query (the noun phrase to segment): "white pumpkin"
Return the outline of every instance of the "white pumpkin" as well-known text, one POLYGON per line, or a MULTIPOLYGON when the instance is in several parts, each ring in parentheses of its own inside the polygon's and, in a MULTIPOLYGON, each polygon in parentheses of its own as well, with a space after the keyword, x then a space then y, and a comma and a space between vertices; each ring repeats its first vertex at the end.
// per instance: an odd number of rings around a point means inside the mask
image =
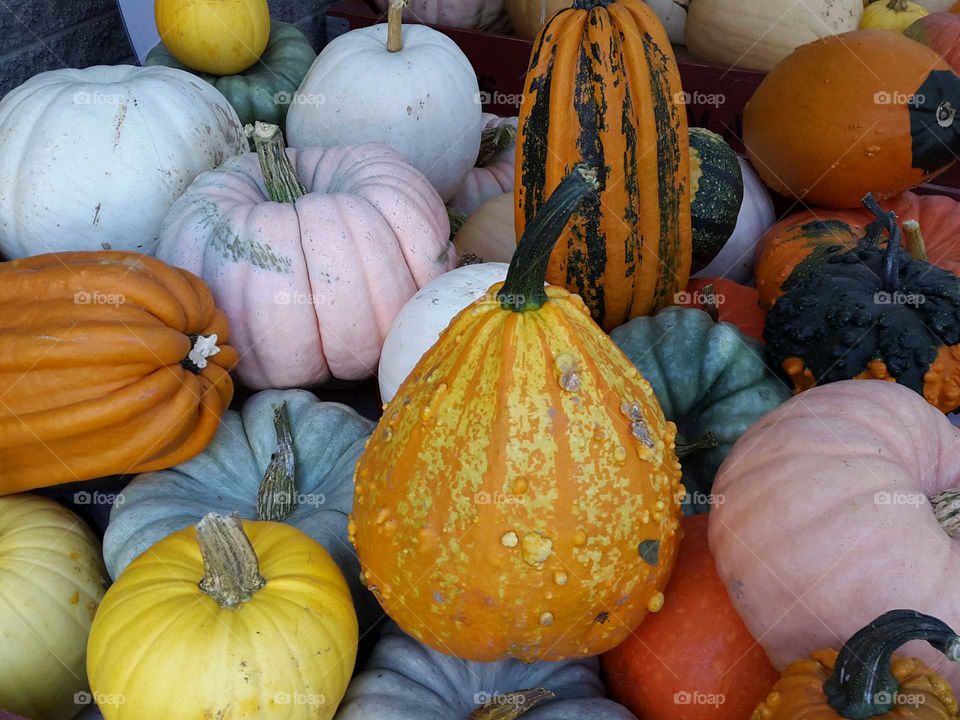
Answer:
POLYGON ((498 195, 488 200, 471 214, 463 224, 455 236, 454 241, 458 257, 485 263, 510 263, 517 246, 514 215, 514 198, 511 192, 498 195))
POLYGON ((674 0, 645 0, 651 9, 656 13, 666 30, 671 43, 679 45, 685 45, 685 26, 687 18, 686 2, 682 5, 674 0))
POLYGON ((10 259, 56 251, 115 249, 152 253, 164 214, 198 174, 248 150, 241 123, 231 105, 212 85, 189 73, 164 67, 101 66, 84 69, 64 69, 38 74, 0 100, 0 251, 10 259))
POLYGON ((480 146, 482 116, 477 78, 464 53, 446 36, 424 25, 402 25, 402 48, 394 53, 386 49, 388 29, 387 23, 354 30, 335 39, 320 53, 297 92, 286 120, 287 140, 292 147, 351 145, 375 142, 393 147, 428 178, 446 202, 453 196, 477 159, 480 146))
POLYGON ((432 346, 458 313, 487 292, 491 286, 506 279, 507 263, 482 263, 462 267, 442 275, 421 289, 404 305, 391 327, 384 344, 379 367, 379 384, 382 402, 387 403, 392 399, 400 386, 426 351, 432 346))
POLYGON ((513 193, 515 178, 516 137, 518 117, 502 118, 496 115, 484 113, 482 117, 482 126, 480 154, 473 168, 469 171, 457 192, 448 202, 448 206, 467 215, 472 213, 490 198, 506 193, 513 193))
POLYGON ((756 246, 763 234, 775 223, 776 217, 773 201, 769 192, 745 157, 739 157, 743 180, 743 198, 734 231, 721 250, 706 267, 693 277, 724 277, 742 284, 752 284, 756 246))
POLYGON ((699 59, 722 65, 769 71, 783 58, 799 46, 825 36, 856 30, 863 11, 863 0, 746 0, 689 0, 685 30, 686 44, 691 54, 699 59))
MULTIPOLYGON (((419 22, 474 30, 498 32, 504 31, 510 26, 502 0, 412 0, 407 7, 407 14, 410 19, 419 22)), ((390 0, 374 0, 374 5, 381 11, 387 11, 390 0)))

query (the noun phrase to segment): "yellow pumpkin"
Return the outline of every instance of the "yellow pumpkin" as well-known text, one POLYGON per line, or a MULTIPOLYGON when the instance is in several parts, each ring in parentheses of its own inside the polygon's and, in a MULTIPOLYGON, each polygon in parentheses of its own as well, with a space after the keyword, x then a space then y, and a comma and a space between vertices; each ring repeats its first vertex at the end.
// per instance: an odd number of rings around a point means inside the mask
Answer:
POLYGON ((83 697, 87 688, 85 662, 87 638, 93 618, 107 584, 107 575, 101 559, 99 543, 78 517, 52 500, 23 494, 0 497, 0 706, 36 720, 66 720, 76 715, 80 708, 76 701, 83 697))
POLYGON ((580 167, 565 178, 526 229, 503 283, 494 284, 485 296, 459 313, 398 389, 358 463, 353 514, 349 526, 367 584, 386 611, 409 635, 442 652, 478 662, 515 657, 525 661, 556 660, 597 654, 618 645, 650 611, 659 611, 676 552, 682 487, 675 449, 676 426, 666 420, 649 383, 591 319, 583 300, 562 288, 543 285, 550 251, 579 203, 595 208, 597 177, 580 167))
POLYGON ((166 537, 131 563, 107 592, 94 621, 89 640, 87 667, 91 688, 106 720, 229 718, 233 720, 327 720, 332 717, 346 689, 355 663, 358 627, 349 589, 335 562, 321 545, 289 524, 241 520, 236 516, 210 514, 197 524, 166 537))
POLYGON ((271 25, 267 0, 155 0, 155 21, 163 44, 177 60, 192 70, 220 76, 239 74, 257 62, 267 47, 271 25))
POLYGON ((911 0, 879 0, 872 3, 865 8, 860 20, 859 29, 864 30, 886 30, 900 33, 917 20, 929 14, 928 10, 921 5, 911 0))

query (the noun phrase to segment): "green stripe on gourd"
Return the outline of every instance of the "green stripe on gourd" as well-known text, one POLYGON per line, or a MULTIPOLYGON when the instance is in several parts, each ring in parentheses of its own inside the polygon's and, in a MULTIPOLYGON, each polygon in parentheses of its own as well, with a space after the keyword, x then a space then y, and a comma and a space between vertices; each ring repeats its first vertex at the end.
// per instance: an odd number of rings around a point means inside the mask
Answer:
POLYGON ((691 186, 691 203, 693 246, 692 272, 696 272, 707 266, 721 250, 736 228, 739 211, 743 200, 743 177, 736 153, 718 134, 703 128, 689 128, 689 139, 691 186))

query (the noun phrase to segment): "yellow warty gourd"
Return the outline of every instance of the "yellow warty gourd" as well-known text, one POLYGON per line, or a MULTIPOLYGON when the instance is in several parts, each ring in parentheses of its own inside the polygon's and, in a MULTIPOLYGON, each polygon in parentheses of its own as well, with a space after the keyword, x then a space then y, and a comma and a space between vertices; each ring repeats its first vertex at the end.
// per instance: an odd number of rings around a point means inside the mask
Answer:
POLYGON ((859 28, 864 30, 877 29, 898 32, 902 32, 915 21, 929 14, 928 10, 921 5, 911 0, 879 0, 868 5, 865 9, 860 21, 859 28))

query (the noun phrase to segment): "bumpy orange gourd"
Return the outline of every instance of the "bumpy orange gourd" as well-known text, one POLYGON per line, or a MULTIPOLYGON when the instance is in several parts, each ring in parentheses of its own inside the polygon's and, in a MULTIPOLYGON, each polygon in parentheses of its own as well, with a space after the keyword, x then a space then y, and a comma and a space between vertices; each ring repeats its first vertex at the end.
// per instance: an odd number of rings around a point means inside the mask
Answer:
POLYGON ((398 389, 357 465, 355 501, 349 531, 360 558, 364 578, 389 615, 410 635, 442 652, 478 662, 515 657, 525 661, 556 660, 600 653, 618 644, 651 611, 659 610, 677 549, 680 499, 683 493, 675 450, 676 425, 667 421, 648 383, 592 320, 582 300, 559 287, 542 287, 549 251, 582 196, 594 192, 578 170, 566 178, 527 230, 504 282, 458 315, 398 389))
POLYGON ((862 30, 823 38, 797 48, 768 74, 744 109, 744 143, 754 167, 768 186, 779 193, 804 200, 806 204, 837 208, 857 208, 868 191, 880 201, 914 187, 948 168, 960 153, 960 120, 954 120, 960 101, 960 80, 935 51, 898 33, 881 30, 862 30))
POLYGON ((576 0, 571 8, 560 11, 543 28, 534 44, 519 118, 515 189, 517 238, 570 169, 582 161, 599 169, 600 194, 569 226, 551 256, 547 280, 582 296, 597 323, 609 331, 636 316, 650 314, 674 302, 674 295, 685 287, 690 273, 692 247, 690 177, 687 123, 679 72, 665 30, 652 10, 640 0, 576 0))
POLYGON ((0 264, 0 494, 121 473, 134 473, 165 468, 186 460, 203 450, 212 438, 234 391, 228 371, 236 362, 225 317, 215 306, 211 293, 199 278, 147 256, 117 250, 40 255, 0 264))
POLYGON ((918 659, 911 657, 891 657, 894 651, 909 640, 927 640, 951 660, 957 661, 960 650, 960 639, 947 625, 933 617, 909 610, 893 610, 884 614, 856 633, 839 652, 829 649, 814 651, 809 658, 794 662, 783 673, 770 694, 752 713, 752 720, 837 720, 851 718, 876 718, 880 720, 957 720, 958 703, 949 683, 918 659))

